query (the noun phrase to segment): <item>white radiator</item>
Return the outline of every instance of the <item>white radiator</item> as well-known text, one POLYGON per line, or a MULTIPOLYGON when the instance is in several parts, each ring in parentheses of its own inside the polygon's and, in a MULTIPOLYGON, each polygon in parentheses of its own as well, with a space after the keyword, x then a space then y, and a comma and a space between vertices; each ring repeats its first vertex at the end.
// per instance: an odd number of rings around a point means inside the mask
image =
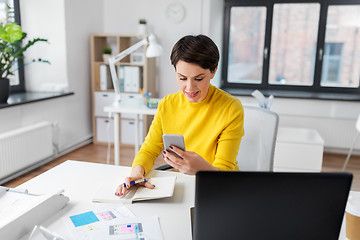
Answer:
POLYGON ((28 167, 53 155, 52 136, 52 124, 49 122, 40 122, 35 124, 0 134, 0 179, 4 178, 28 167))

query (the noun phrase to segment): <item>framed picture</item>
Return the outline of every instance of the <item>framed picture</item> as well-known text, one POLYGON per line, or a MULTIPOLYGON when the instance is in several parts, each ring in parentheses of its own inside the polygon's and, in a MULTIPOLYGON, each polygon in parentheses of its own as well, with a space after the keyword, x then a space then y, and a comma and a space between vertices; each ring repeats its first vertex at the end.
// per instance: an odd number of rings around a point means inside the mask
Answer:
POLYGON ((143 64, 144 62, 144 54, 139 52, 133 52, 135 53, 131 53, 130 56, 130 63, 132 63, 143 64))

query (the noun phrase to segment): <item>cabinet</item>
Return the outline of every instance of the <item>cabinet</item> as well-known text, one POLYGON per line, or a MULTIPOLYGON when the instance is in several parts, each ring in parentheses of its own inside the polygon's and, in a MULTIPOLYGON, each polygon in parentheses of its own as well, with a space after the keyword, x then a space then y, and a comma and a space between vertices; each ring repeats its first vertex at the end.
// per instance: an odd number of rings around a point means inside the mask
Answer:
POLYGON ((320 172, 322 167, 323 152, 324 146, 324 141, 317 131, 315 129, 299 128, 283 127, 279 127, 278 132, 276 145, 275 149, 274 160, 274 171, 281 172, 320 172))
MULTIPOLYGON (((108 120, 108 114, 103 111, 104 107, 113 103, 115 95, 114 88, 112 82, 108 63, 103 58, 103 52, 105 48, 111 48, 113 56, 123 51, 144 38, 147 35, 92 34, 90 42, 91 64, 91 90, 92 112, 93 139, 94 143, 106 143, 109 139, 112 143, 114 141, 113 132, 113 119, 108 120)), ((124 58, 116 64, 117 77, 122 78, 122 84, 120 84, 121 94, 121 98, 132 99, 141 98, 140 89, 143 89, 144 92, 151 92, 151 97, 157 97, 156 86, 156 58, 145 58, 147 46, 143 47, 124 58), (129 83, 130 75, 132 76, 130 81, 131 85, 129 83)), ((131 130, 133 127, 134 116, 130 114, 121 114, 121 144, 134 144, 134 137, 131 130)), ((143 116, 140 120, 140 125, 143 126, 139 136, 143 137, 147 132, 152 120, 153 116, 143 116)))

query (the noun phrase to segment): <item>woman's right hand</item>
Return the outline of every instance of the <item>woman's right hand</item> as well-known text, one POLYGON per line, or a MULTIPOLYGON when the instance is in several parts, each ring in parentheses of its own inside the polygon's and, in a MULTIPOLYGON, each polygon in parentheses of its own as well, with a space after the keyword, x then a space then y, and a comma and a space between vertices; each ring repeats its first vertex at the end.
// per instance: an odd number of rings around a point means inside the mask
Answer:
MULTIPOLYGON (((145 172, 144 168, 140 165, 136 165, 132 170, 129 177, 127 177, 123 180, 126 186, 125 188, 122 183, 117 188, 115 194, 116 196, 123 197, 128 189, 131 187, 130 182, 136 180, 145 178, 144 174, 145 172)), ((155 186, 148 182, 141 182, 143 183, 138 183, 138 185, 143 185, 143 186, 151 189, 155 188, 155 186)))

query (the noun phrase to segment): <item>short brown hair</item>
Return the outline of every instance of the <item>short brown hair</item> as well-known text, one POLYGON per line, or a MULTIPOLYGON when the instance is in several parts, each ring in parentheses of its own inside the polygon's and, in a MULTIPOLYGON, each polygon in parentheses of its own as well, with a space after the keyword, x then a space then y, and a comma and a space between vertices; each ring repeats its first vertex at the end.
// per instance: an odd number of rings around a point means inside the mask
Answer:
POLYGON ((188 35, 181 38, 174 46, 172 50, 170 58, 171 63, 176 70, 176 64, 181 60, 190 63, 196 64, 205 69, 209 69, 212 72, 214 72, 218 65, 219 57, 219 51, 215 43, 208 37, 204 35, 199 35, 195 36, 191 35, 188 35))

